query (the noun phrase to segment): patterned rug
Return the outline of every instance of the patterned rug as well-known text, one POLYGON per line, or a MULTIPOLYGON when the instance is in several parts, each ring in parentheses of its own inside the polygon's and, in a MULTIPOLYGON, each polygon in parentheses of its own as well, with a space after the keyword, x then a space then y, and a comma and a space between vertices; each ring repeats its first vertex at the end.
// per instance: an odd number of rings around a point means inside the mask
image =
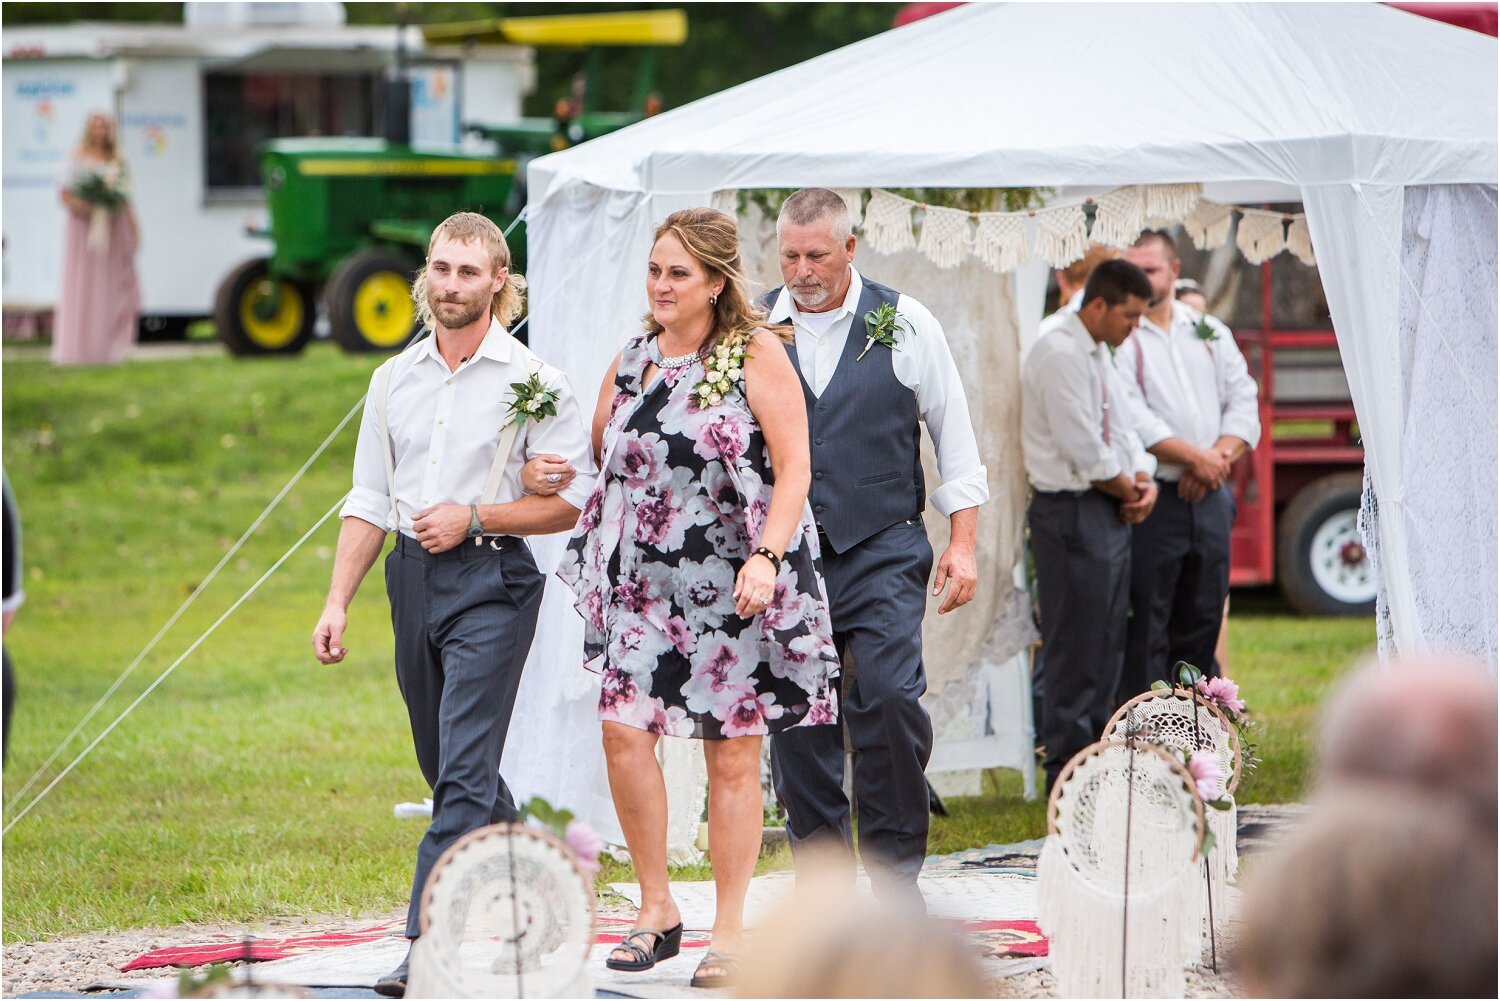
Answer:
MULTIPOLYGON (((926 859, 922 883, 934 916, 953 922, 975 945, 980 954, 989 958, 1041 957, 1047 955, 1047 943, 1035 924, 1032 888, 1041 840, 991 846, 926 859)), ((381 944, 402 937, 405 922, 393 921, 349 930, 278 938, 215 941, 154 950, 135 958, 121 968, 123 972, 166 967, 194 967, 225 962, 264 962, 311 956, 332 950, 385 951, 381 944)), ((687 926, 682 943, 684 949, 708 948, 712 910, 712 883, 673 883, 687 926)), ((751 924, 772 891, 790 889, 793 873, 769 873, 754 880, 746 918, 751 924)), ((596 928, 596 947, 618 944, 632 926, 628 919, 600 916, 596 928)), ((627 883, 615 887, 627 897, 636 898, 639 889, 627 883)))

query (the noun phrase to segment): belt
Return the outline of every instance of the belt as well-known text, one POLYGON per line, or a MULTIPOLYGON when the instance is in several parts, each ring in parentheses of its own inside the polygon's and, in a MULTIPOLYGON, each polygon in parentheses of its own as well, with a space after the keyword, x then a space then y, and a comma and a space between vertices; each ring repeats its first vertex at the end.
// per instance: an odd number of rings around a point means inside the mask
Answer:
POLYGON ((439 561, 492 558, 523 543, 519 537, 502 535, 484 536, 478 540, 466 539, 448 551, 433 553, 425 550, 416 539, 398 531, 395 549, 405 557, 414 557, 430 561, 439 561))
POLYGON ((1033 496, 1038 497, 1052 499, 1074 499, 1082 497, 1091 492, 1095 488, 1090 488, 1079 490, 1045 491, 1037 489, 1033 489, 1033 496))

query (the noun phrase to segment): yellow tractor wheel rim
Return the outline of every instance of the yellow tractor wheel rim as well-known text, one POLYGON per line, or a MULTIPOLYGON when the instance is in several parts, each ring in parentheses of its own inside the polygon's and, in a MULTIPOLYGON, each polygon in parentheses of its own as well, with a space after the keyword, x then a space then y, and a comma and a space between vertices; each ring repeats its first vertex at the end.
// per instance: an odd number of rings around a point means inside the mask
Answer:
POLYGON ((251 283, 242 296, 239 311, 239 317, 246 337, 258 347, 270 350, 286 347, 294 340, 303 327, 305 312, 303 296, 295 286, 288 282, 277 282, 268 276, 251 283), (274 301, 274 309, 269 308, 274 301))
POLYGON ((355 327, 361 336, 372 345, 382 348, 397 348, 405 342, 413 327, 415 314, 409 285, 405 278, 394 272, 380 271, 373 273, 360 282, 353 295, 353 315, 355 327))

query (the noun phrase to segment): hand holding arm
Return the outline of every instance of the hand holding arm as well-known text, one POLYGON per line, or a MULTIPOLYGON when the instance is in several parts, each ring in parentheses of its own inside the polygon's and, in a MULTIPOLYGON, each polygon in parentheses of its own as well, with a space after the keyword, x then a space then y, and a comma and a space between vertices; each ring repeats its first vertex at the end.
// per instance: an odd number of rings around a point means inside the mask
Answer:
POLYGON ((523 487, 528 493, 543 496, 551 496, 560 492, 573 482, 576 475, 574 467, 561 456, 554 454, 545 454, 529 460, 522 469, 520 476, 523 487), (548 479, 555 475, 555 480, 548 479))

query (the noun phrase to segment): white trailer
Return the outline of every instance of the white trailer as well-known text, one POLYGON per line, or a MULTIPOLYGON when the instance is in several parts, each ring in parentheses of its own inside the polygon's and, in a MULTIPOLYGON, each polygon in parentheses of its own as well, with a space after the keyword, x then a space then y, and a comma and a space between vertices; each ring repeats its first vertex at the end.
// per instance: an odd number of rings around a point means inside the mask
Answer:
MULTIPOLYGON (((267 223, 254 149, 258 141, 285 135, 378 135, 383 113, 381 79, 396 63, 398 28, 347 26, 339 3, 187 3, 184 25, 96 24, 6 29, 0 35, 3 57, 3 175, 0 183, 0 217, 4 238, 3 303, 6 314, 48 312, 57 297, 64 219, 57 182, 90 111, 101 110, 115 117, 143 237, 137 260, 147 329, 176 328, 211 313, 217 284, 237 263, 266 252, 265 243, 246 234, 267 223)), ((453 149, 474 142, 461 136, 460 122, 507 123, 520 119, 523 98, 535 85, 533 54, 528 46, 426 46, 417 28, 400 34, 412 77, 411 130, 413 145, 453 149)))

